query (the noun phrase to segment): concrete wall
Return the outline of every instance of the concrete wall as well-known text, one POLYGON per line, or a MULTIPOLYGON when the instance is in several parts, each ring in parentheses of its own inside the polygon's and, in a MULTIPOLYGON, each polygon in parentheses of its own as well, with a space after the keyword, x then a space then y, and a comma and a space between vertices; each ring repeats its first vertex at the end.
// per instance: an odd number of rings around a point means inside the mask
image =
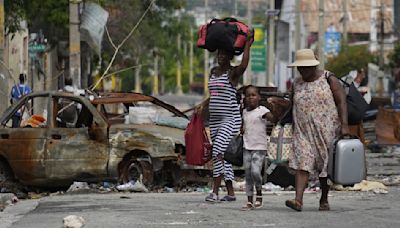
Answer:
MULTIPOLYGON (((5 41, 4 54, 3 58, 7 69, 3 70, 4 74, 0 75, 0 92, 2 99, 0 99, 0 114, 11 104, 9 102, 11 89, 14 84, 19 82, 18 78, 20 73, 28 73, 28 31, 26 28, 25 30, 9 36, 5 37, 5 41)), ((30 78, 28 74, 28 84, 29 85, 30 78)))

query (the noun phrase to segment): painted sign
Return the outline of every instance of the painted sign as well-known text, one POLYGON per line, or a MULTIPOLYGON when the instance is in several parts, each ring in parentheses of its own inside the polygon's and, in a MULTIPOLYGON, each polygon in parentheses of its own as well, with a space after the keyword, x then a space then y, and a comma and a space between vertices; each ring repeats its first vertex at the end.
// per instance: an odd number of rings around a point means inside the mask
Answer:
POLYGON ((253 25, 254 31, 254 41, 251 47, 251 70, 254 72, 265 72, 266 70, 266 45, 265 32, 264 27, 260 24, 256 25, 253 25))

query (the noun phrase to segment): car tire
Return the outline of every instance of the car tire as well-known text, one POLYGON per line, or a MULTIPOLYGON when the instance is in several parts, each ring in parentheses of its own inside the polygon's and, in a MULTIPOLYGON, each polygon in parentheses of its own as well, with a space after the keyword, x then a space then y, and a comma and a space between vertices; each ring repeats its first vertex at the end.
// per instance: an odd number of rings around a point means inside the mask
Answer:
POLYGON ((132 180, 137 181, 138 181, 141 175, 142 175, 142 181, 145 186, 150 187, 153 185, 154 178, 154 174, 152 164, 148 161, 133 160, 130 162, 126 164, 127 168, 123 169, 125 173, 122 175, 126 177, 124 181, 126 183, 132 180))

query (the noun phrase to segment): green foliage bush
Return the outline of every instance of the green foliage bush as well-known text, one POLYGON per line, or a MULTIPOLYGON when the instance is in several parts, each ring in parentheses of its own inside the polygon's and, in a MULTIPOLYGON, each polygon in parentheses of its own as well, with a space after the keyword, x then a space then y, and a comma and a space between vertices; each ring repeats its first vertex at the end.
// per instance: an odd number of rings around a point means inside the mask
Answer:
POLYGON ((349 71, 355 70, 361 68, 367 69, 368 63, 374 62, 374 55, 368 52, 368 45, 361 45, 357 46, 343 46, 341 51, 337 56, 330 58, 325 66, 326 69, 334 73, 337 77, 341 77, 347 75, 349 71))
POLYGON ((390 67, 393 68, 400 67, 400 44, 398 44, 395 48, 389 55, 388 57, 390 61, 389 64, 390 67))

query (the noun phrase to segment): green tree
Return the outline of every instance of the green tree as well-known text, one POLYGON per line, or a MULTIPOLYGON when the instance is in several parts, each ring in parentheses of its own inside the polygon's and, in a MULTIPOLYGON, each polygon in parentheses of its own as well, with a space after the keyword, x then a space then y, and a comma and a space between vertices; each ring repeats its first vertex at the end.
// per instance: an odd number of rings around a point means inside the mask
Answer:
POLYGON ((361 45, 357 46, 344 46, 338 55, 334 57, 330 58, 325 66, 326 69, 334 73, 336 76, 341 77, 347 75, 350 71, 362 68, 367 69, 368 63, 373 62, 375 57, 371 54, 370 54, 366 45, 361 45))
POLYGON ((400 67, 400 44, 398 45, 394 48, 394 49, 389 55, 388 57, 390 61, 389 64, 390 67, 393 68, 400 67))
POLYGON ((7 35, 15 33, 21 30, 21 26, 20 22, 23 20, 27 21, 30 32, 38 32, 41 30, 51 43, 62 38, 68 38, 68 24, 69 2, 68 0, 56 0, 58 1, 50 0, 4 0, 5 13, 5 26, 7 35))
MULTIPOLYGON (((182 69, 182 84, 185 92, 189 89, 187 84, 189 67, 188 64, 189 58, 184 56, 183 49, 178 53, 177 42, 177 36, 180 32, 182 46, 190 40, 190 27, 194 28, 194 19, 183 12, 184 1, 178 0, 158 0, 145 17, 135 32, 120 51, 120 55, 117 56, 118 68, 122 68, 141 64, 142 88, 145 93, 149 93, 152 83, 150 70, 153 66, 153 50, 157 49, 160 57, 160 73, 165 79, 165 86, 167 91, 174 91, 176 84, 176 64, 178 57, 181 61, 182 69)), ((145 11, 149 5, 150 1, 133 0, 128 2, 122 2, 104 1, 104 7, 111 12, 107 27, 115 44, 120 43, 126 36, 145 11)), ((114 52, 114 49, 109 41, 105 41, 105 46, 103 54, 103 58, 106 64, 114 52)), ((134 79, 134 73, 129 76, 125 76, 124 80, 132 82, 134 79)), ((195 59, 195 69, 199 69, 200 62, 195 59)), ((197 51, 195 50, 196 59, 200 57, 197 51)))

